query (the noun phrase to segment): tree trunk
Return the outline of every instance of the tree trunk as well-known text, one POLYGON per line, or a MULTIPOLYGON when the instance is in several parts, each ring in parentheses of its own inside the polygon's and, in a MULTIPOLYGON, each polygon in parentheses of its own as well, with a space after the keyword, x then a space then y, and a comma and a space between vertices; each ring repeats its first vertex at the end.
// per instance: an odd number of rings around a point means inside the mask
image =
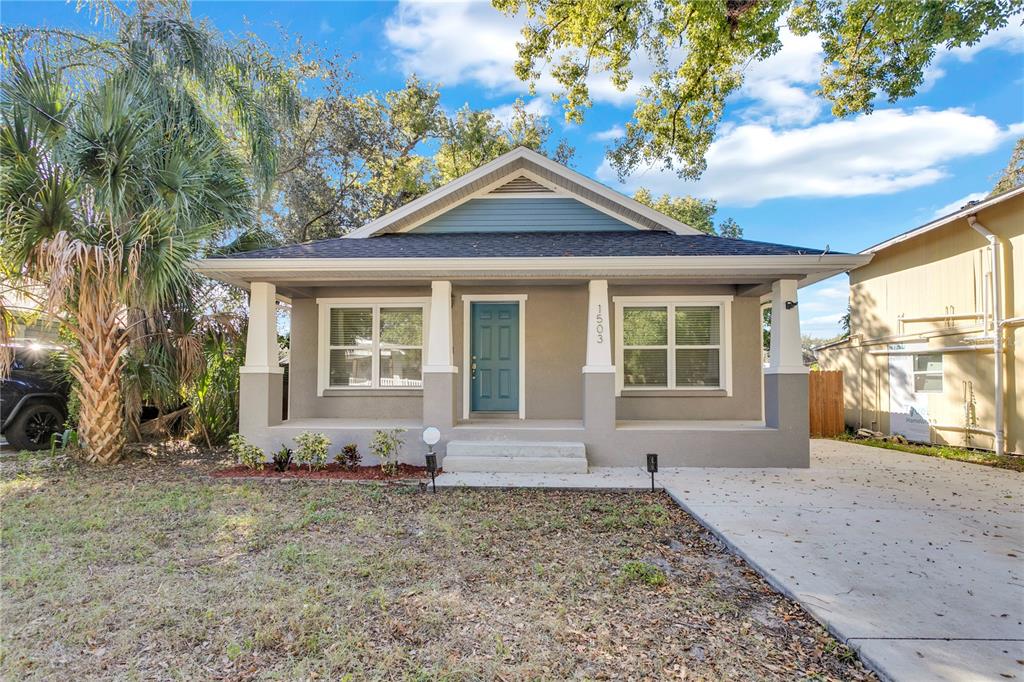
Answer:
POLYGON ((96 288, 82 292, 79 298, 78 323, 79 331, 79 347, 73 354, 74 364, 72 371, 78 381, 78 395, 80 400, 79 437, 86 459, 91 462, 110 464, 119 461, 125 444, 123 402, 121 390, 121 360, 125 345, 125 338, 118 317, 119 305, 101 283, 96 288))

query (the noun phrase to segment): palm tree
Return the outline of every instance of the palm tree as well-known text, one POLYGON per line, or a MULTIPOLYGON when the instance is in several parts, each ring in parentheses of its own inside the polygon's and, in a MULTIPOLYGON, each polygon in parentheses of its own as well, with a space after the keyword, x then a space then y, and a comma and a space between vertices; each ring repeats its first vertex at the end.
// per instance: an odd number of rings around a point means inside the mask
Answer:
POLYGON ((112 9, 118 39, 105 42, 68 33, 35 35, 36 46, 4 36, 7 72, 0 92, 0 204, 4 237, 0 252, 4 278, 13 283, 30 281, 46 285, 45 309, 58 315, 75 340, 68 352, 80 402, 79 435, 87 460, 106 463, 119 460, 125 440, 125 409, 122 381, 126 352, 133 343, 145 347, 150 332, 171 327, 167 312, 194 281, 186 265, 192 257, 256 225, 257 196, 268 189, 276 161, 273 116, 297 109, 296 85, 271 64, 253 59, 244 51, 227 45, 207 28, 193 24, 186 5, 144 2, 131 17, 112 9), (30 67, 18 53, 37 55, 30 67))

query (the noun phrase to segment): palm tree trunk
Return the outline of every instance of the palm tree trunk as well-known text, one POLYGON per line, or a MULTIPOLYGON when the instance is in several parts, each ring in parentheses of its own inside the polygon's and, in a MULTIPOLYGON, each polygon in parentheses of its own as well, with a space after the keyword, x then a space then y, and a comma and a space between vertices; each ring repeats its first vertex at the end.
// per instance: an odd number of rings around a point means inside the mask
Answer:
POLYGON ((123 402, 121 389, 122 357, 125 346, 125 338, 118 315, 120 307, 116 298, 110 295, 110 285, 96 282, 95 287, 84 288, 79 297, 78 324, 79 347, 73 354, 74 365, 72 371, 78 382, 77 392, 80 399, 79 435, 87 461, 108 464, 119 461, 125 444, 123 402))

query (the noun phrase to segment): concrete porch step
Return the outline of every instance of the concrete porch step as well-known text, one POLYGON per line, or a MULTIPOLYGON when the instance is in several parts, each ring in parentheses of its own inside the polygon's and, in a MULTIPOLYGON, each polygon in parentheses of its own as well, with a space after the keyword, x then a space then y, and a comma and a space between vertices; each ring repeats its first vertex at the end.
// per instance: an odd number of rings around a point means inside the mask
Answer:
POLYGON ((585 445, 580 442, 551 442, 495 441, 450 441, 447 445, 447 453, 443 460, 442 465, 445 471, 454 473, 465 472, 523 473, 588 473, 585 445))

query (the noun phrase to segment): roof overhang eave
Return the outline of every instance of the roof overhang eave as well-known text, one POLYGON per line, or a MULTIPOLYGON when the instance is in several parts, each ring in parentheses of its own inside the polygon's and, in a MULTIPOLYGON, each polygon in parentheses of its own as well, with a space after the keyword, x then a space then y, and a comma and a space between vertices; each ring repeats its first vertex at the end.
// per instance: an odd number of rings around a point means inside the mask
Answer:
POLYGON ((196 272, 227 283, 245 287, 251 281, 274 281, 321 280, 328 282, 371 277, 412 279, 428 277, 470 277, 488 273, 508 277, 568 277, 691 276, 700 275, 727 276, 732 274, 746 276, 801 275, 800 286, 805 286, 864 265, 871 259, 871 255, 826 254, 822 255, 746 256, 676 256, 477 258, 278 258, 271 259, 221 258, 195 261, 192 266, 196 272))

